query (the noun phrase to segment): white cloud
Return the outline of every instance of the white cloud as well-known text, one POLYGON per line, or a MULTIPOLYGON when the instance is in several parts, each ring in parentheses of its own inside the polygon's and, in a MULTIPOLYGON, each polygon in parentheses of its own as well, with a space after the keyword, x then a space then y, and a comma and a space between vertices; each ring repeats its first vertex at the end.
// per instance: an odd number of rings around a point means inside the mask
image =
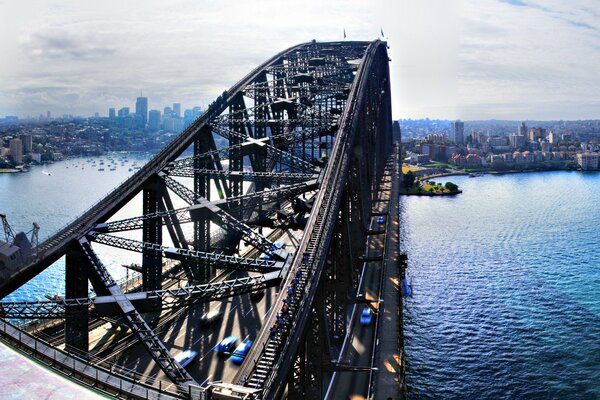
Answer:
POLYGON ((352 0, 325 2, 319 0, 291 1, 270 0, 252 1, 183 0, 166 2, 156 0, 87 2, 26 0, 18 2, 0 0, 0 49, 3 55, 0 65, 0 114, 36 115, 49 109, 55 113, 67 112, 88 115, 96 111, 106 115, 108 107, 132 106, 141 88, 149 98, 151 108, 160 108, 178 100, 186 107, 206 104, 264 60, 289 46, 310 40, 340 40, 345 27, 349 39, 371 40, 377 37, 381 27, 389 38, 394 118, 407 117, 547 119, 599 118, 600 77, 595 74, 600 61, 600 6, 596 1, 574 0, 567 3, 557 0, 396 0, 374 1, 352 0))

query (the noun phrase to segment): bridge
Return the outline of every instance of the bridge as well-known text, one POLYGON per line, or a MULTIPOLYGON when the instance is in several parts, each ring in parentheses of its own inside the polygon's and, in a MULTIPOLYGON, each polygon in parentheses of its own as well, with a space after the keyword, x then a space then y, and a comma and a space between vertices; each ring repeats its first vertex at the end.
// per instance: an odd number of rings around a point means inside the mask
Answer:
POLYGON ((400 363, 391 367, 388 357, 400 358, 399 306, 385 308, 384 295, 387 280, 397 283, 389 298, 398 297, 397 211, 398 149, 393 140, 387 46, 385 42, 310 42, 289 48, 260 65, 214 101, 203 114, 126 181, 76 219, 39 245, 24 263, 8 271, 8 277, 0 282, 0 299, 5 297, 62 258, 65 264, 65 295, 48 294, 45 301, 0 302, 0 334, 4 340, 76 380, 112 395, 136 398, 268 399, 281 398, 346 398, 360 393, 363 397, 400 398, 400 363), (101 259, 103 245, 141 254, 132 279, 117 282, 101 259), (234 365, 213 351, 226 334, 254 341, 241 366, 234 365), (183 366, 177 355, 187 349, 201 353, 191 366, 183 366), (211 310, 223 320, 207 327, 199 326, 200 316, 211 310), (133 203, 139 215, 118 220, 117 213, 133 203), (365 326, 359 322, 359 313, 370 308, 374 321, 365 326), (356 392, 349 392, 347 381, 360 382, 356 392), (393 335, 387 340, 380 334, 384 329, 393 335))

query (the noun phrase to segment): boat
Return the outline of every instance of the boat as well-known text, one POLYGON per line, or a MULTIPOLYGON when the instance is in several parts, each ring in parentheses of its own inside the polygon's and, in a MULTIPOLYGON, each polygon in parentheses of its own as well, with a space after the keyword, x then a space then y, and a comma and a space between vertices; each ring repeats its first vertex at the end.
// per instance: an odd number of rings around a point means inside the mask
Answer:
POLYGON ((412 283, 409 283, 408 281, 408 277, 405 276, 403 280, 402 281, 402 291, 403 295, 408 296, 412 296, 412 283))
POLYGON ((102 168, 99 168, 98 171, 103 171, 106 169, 102 168))

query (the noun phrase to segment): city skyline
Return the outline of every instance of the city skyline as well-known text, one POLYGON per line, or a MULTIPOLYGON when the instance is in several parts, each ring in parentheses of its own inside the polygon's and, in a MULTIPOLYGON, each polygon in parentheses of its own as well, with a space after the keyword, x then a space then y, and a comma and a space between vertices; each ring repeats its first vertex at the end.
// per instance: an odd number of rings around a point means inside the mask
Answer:
POLYGON ((0 66, 0 115, 36 116, 42 114, 104 115, 110 107, 131 106, 141 87, 151 101, 147 110, 178 101, 185 107, 199 105, 204 108, 222 92, 273 54, 298 43, 316 39, 320 41, 345 40, 372 40, 384 34, 390 46, 393 119, 434 117, 453 120, 508 119, 568 120, 600 118, 600 78, 593 73, 600 59, 600 48, 597 44, 600 7, 584 1, 575 1, 565 5, 555 0, 415 1, 384 1, 370 4, 356 0, 351 0, 325 5, 312 1, 286 3, 285 11, 273 0, 253 4, 233 1, 224 3, 179 1, 168 6, 158 2, 85 4, 85 8, 72 1, 39 2, 27 1, 19 3, 0 1, 0 49, 5 56, 0 66), (145 13, 142 19, 136 11, 143 3, 145 13))

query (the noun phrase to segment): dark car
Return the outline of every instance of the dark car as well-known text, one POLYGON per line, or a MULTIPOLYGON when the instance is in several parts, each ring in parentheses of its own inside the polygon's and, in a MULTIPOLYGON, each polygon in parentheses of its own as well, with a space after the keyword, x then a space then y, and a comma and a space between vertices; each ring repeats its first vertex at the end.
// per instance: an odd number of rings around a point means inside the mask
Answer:
POLYGON ((250 298, 252 301, 257 302, 261 300, 264 295, 264 290, 260 289, 258 290, 253 290, 250 294, 250 298))
POLYGON ((223 313, 217 310, 207 312, 200 317, 200 326, 204 327, 208 327, 223 317, 223 313))

